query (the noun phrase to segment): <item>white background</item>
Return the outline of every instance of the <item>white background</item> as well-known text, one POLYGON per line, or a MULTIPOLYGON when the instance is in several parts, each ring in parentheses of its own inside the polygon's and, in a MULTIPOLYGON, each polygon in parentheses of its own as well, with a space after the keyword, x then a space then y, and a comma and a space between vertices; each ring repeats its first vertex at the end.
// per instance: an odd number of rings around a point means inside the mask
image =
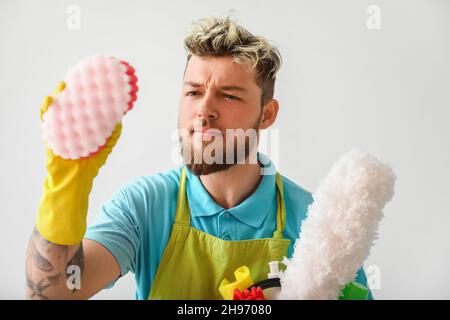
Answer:
MULTIPOLYGON (((336 159, 350 148, 358 147, 391 164, 398 177, 395 199, 387 205, 377 241, 366 264, 379 266, 381 273, 381 288, 373 291, 376 299, 413 299, 450 298, 450 202, 449 136, 450 108, 450 1, 364 1, 233 1, 14 1, 0 0, 0 138, 2 175, 0 181, 1 201, 0 228, 0 299, 23 299, 25 290, 24 264, 26 247, 35 219, 45 175, 43 142, 40 135, 39 107, 42 100, 64 76, 67 68, 82 58, 95 53, 113 55, 127 60, 136 67, 141 88, 135 109, 126 116, 121 139, 95 181, 89 208, 89 223, 93 222, 102 204, 123 184, 140 175, 150 175, 175 167, 170 155, 175 145, 170 137, 177 124, 178 102, 185 59, 183 40, 191 21, 210 15, 226 15, 231 8, 235 10, 234 17, 253 33, 264 36, 278 45, 284 60, 276 85, 276 96, 280 102, 280 114, 273 128, 279 129, 281 140, 278 166, 281 173, 312 192, 336 159), (370 5, 380 6, 381 29, 371 31, 366 24, 369 15, 366 11, 370 5), (67 9, 71 4, 80 7, 80 30, 69 30, 67 9)), ((130 273, 112 289, 103 291, 94 298, 134 299, 134 277, 130 273)))

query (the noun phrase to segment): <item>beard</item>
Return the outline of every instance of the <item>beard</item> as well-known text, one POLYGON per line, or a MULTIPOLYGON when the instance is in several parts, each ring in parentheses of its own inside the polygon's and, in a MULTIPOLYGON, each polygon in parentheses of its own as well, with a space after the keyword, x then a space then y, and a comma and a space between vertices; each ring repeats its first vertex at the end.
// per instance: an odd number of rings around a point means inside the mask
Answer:
POLYGON ((210 174, 226 170, 238 164, 245 164, 247 159, 255 159, 255 163, 258 163, 256 154, 259 136, 259 126, 262 115, 257 120, 249 129, 256 133, 256 139, 244 134, 244 144, 237 143, 238 138, 235 134, 231 135, 227 135, 221 130, 222 135, 215 136, 213 141, 207 141, 203 140, 198 143, 193 141, 195 133, 193 128, 189 128, 184 135, 179 135, 179 140, 181 147, 181 153, 184 163, 189 170, 197 176, 210 174), (205 161, 203 156, 206 149, 216 143, 215 139, 222 139, 223 143, 219 143, 219 153, 216 155, 216 148, 212 149, 209 155, 216 160, 211 163, 211 161, 205 161), (232 144, 232 155, 226 153, 230 148, 229 144, 232 144), (194 153, 194 159, 191 158, 194 153))

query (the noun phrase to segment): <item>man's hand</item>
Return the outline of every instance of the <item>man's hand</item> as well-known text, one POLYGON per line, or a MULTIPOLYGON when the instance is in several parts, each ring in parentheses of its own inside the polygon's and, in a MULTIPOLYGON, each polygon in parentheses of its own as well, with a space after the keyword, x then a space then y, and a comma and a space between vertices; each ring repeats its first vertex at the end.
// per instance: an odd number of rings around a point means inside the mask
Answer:
MULTIPOLYGON (((66 159, 54 154, 52 150, 46 147, 46 162, 47 176, 44 183, 44 190, 39 209, 37 221, 37 229, 46 239, 55 243, 67 245, 73 245, 81 242, 86 229, 86 218, 88 207, 89 194, 92 188, 94 178, 96 177, 100 169, 105 163, 114 146, 115 146, 121 134, 122 128, 122 124, 118 123, 105 145, 98 152, 91 156, 74 160, 70 159, 66 159)), ((51 107, 53 97, 48 96, 40 110, 41 120, 51 107)), ((54 91, 56 95, 62 93, 66 86, 62 81, 54 91)))
POLYGON ((28 297, 43 299, 53 298, 62 299, 88 298, 119 276, 119 265, 111 253, 99 243, 83 239, 86 229, 89 195, 95 178, 117 142, 121 134, 123 115, 132 108, 136 99, 137 81, 133 68, 127 63, 112 57, 102 57, 96 56, 82 61, 69 71, 67 78, 68 88, 65 82, 60 82, 52 96, 47 96, 40 110, 40 117, 47 142, 46 150, 46 162, 47 176, 44 183, 44 189, 38 212, 36 226, 29 243, 26 265, 28 297))

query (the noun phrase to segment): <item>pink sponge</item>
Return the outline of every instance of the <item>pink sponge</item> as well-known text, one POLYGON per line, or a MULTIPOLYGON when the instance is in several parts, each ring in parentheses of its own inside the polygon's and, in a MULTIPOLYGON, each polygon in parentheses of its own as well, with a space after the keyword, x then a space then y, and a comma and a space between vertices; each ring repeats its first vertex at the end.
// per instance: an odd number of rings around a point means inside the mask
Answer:
POLYGON ((136 94, 138 90, 134 68, 127 63, 113 57, 99 56, 94 56, 81 61, 75 66, 69 69, 65 79, 66 87, 61 93, 54 97, 52 103, 42 118, 42 124, 43 136, 46 141, 47 147, 55 153, 65 159, 78 159, 91 156, 101 150, 117 125, 128 110, 132 109, 133 103, 137 98, 136 94))

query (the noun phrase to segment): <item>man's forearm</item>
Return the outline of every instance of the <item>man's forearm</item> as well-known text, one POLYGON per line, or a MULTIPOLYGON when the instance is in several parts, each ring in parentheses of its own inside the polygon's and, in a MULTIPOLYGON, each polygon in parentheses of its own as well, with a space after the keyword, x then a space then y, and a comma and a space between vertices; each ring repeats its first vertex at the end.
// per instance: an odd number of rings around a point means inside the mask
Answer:
POLYGON ((38 230, 34 228, 32 235, 30 239, 27 254, 26 265, 27 299, 65 299, 76 298, 76 294, 80 289, 81 279, 84 267, 84 256, 82 243, 75 245, 59 245, 48 241, 41 236, 38 230))

